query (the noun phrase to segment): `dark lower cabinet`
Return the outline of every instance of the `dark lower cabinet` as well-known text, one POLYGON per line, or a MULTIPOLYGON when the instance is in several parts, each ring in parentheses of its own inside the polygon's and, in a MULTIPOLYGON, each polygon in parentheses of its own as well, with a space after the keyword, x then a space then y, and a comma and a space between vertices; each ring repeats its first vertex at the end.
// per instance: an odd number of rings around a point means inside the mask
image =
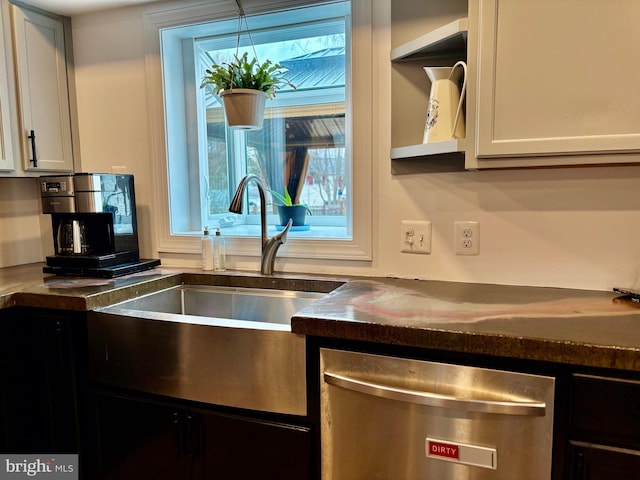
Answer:
POLYGON ((98 393, 92 396, 95 409, 96 448, 92 478, 103 480, 137 480, 148 477, 157 480, 196 479, 251 480, 255 479, 302 480, 311 478, 312 439, 309 428, 225 413, 173 403, 107 393, 98 393))
POLYGON ((82 319, 68 314, 45 310, 14 307, 3 311, 0 322, 0 452, 37 454, 44 453, 78 453, 78 432, 77 373, 74 360, 76 347, 74 327, 80 326, 82 319))
POLYGON ((197 422, 201 427, 202 454, 198 463, 198 479, 213 479, 238 480, 261 479, 304 480, 311 478, 311 434, 309 428, 276 422, 272 422, 245 417, 207 412, 195 412, 197 422))
POLYGON ((627 378, 616 378, 601 376, 576 374, 571 377, 570 424, 570 438, 568 452, 568 479, 573 480, 625 480, 640 478, 640 381, 627 378))
POLYGON ((167 405, 107 396, 94 396, 96 440, 95 457, 91 461, 93 468, 92 477, 106 480, 154 478, 191 479, 191 456, 187 451, 185 427, 186 411, 167 405))
POLYGON ((571 442, 569 450, 570 468, 569 479, 574 480, 628 480, 640 477, 640 451, 625 450, 601 445, 583 444, 579 442, 571 442))

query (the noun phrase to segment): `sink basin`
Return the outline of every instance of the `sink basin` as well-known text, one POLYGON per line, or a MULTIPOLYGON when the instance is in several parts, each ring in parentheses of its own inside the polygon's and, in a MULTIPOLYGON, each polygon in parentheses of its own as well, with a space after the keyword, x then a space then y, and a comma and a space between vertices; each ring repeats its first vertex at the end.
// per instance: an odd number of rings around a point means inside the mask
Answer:
POLYGON ((101 384, 211 404, 293 415, 307 415, 305 337, 291 332, 290 321, 292 315, 326 293, 268 289, 181 285, 89 312, 87 322, 91 381, 101 384))
POLYGON ((235 324, 241 327, 287 330, 287 327, 277 327, 273 325, 290 326, 291 316, 315 300, 325 295, 321 293, 287 290, 210 286, 181 285, 120 303, 101 310, 110 312, 130 315, 134 310, 138 316, 144 316, 144 312, 166 313, 171 315, 152 315, 147 317, 161 320, 178 321, 186 321, 212 325, 216 324, 231 326, 226 322, 217 322, 212 319, 225 320, 234 320, 263 323, 269 325, 257 325, 235 324), (175 315, 206 317, 205 319, 179 318, 175 315))

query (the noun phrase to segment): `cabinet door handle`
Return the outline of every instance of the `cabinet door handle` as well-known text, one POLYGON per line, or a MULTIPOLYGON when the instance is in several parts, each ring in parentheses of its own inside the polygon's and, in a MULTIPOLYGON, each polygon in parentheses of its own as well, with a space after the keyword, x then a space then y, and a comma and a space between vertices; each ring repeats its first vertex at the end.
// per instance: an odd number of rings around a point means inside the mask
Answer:
POLYGON ((201 415, 196 413, 190 412, 189 421, 190 419, 190 432, 189 436, 190 444, 190 454, 197 456, 202 454, 203 433, 203 429, 202 424, 201 415))
POLYGON ((531 416, 545 416, 546 406, 545 402, 523 401, 503 401, 461 398, 449 395, 406 389, 373 383, 328 372, 324 372, 324 381, 328 384, 354 391, 383 398, 428 406, 462 410, 474 412, 531 416))
POLYGON ((177 449, 180 455, 183 453, 185 440, 184 437, 184 426, 179 412, 173 412, 172 416, 172 420, 171 420, 174 425, 175 440, 177 449))
POLYGON ((183 447, 181 453, 184 455, 192 455, 193 453, 192 447, 193 439, 193 419, 191 414, 187 412, 185 426, 183 447))
POLYGON ((582 452, 578 452, 576 456, 576 471, 575 480, 586 480, 586 475, 585 457, 582 452))
POLYGON ((33 167, 37 167, 37 155, 35 139, 35 132, 34 130, 30 130, 30 135, 26 138, 30 139, 31 143, 32 154, 32 158, 30 161, 33 165, 33 167))

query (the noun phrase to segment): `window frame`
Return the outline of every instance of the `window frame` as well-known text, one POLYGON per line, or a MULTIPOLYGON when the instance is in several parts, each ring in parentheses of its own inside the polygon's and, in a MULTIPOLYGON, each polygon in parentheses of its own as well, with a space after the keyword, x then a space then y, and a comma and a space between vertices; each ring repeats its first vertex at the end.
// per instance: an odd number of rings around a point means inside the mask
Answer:
MULTIPOLYGON (((346 47, 345 61, 350 63, 353 76, 347 84, 346 126, 352 133, 347 149, 351 152, 352 183, 352 239, 304 239, 290 238, 278 253, 280 257, 319 259, 372 260, 372 143, 373 78, 372 66, 373 48, 371 8, 368 0, 351 0, 351 44, 346 47), (354 83, 359 87, 352 89, 354 83)), ((143 16, 145 31, 145 70, 147 82, 152 158, 152 178, 154 185, 154 218, 156 226, 155 250, 160 254, 199 254, 201 249, 199 236, 191 234, 172 234, 169 221, 171 213, 168 191, 168 175, 188 183, 193 199, 199 199, 202 186, 195 172, 171 170, 167 160, 168 149, 166 140, 169 128, 165 123, 165 85, 163 84, 160 33, 164 29, 192 24, 201 24, 218 20, 237 18, 236 1, 217 0, 206 5, 191 3, 148 9, 143 16)), ((242 5, 247 15, 298 8, 314 4, 331 2, 283 0, 249 1, 242 5)), ((261 243, 254 237, 227 237, 227 254, 231 256, 260 256, 261 243)), ((183 85, 186 94, 198 85, 183 85)), ((184 151, 171 154, 188 155, 185 138, 184 151)), ((200 209, 190 209, 196 211, 200 214, 200 209)))

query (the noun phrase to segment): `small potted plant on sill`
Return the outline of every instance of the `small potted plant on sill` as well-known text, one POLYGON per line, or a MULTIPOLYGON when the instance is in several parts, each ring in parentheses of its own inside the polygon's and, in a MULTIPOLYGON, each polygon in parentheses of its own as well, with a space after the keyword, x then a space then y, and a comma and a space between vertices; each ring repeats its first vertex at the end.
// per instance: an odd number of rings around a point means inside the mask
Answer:
POLYGON ((305 221, 307 212, 310 216, 312 213, 306 204, 294 204, 290 195, 286 187, 285 186, 284 195, 272 190, 268 190, 276 201, 280 203, 276 204, 278 210, 281 226, 286 226, 289 220, 292 219, 292 227, 302 227, 306 226, 305 221))
POLYGON ((267 98, 271 99, 275 97, 275 91, 285 85, 295 88, 284 76, 288 68, 268 60, 260 63, 254 56, 250 61, 246 52, 241 56, 235 55, 233 62, 217 64, 206 70, 201 82, 200 88, 210 87, 215 95, 219 95, 223 103, 227 125, 231 128, 250 130, 262 128, 265 103, 267 98))

